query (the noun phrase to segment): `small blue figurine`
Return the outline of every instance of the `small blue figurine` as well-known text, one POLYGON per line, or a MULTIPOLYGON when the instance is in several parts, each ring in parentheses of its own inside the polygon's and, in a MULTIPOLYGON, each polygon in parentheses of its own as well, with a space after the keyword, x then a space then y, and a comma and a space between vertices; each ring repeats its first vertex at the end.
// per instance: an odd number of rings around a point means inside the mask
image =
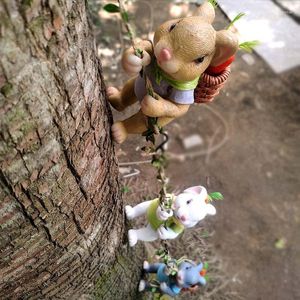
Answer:
MULTIPOLYGON (((159 290, 160 294, 166 294, 172 297, 176 296, 183 290, 190 289, 200 285, 202 286, 206 284, 206 279, 203 277, 207 271, 203 269, 203 263, 197 264, 188 260, 184 260, 178 264, 178 272, 174 275, 168 274, 167 265, 163 263, 159 263, 149 264, 146 260, 143 266, 145 273, 156 273, 156 280, 160 283, 159 290)), ((139 291, 151 291, 153 287, 150 283, 142 279, 139 284, 139 291)))

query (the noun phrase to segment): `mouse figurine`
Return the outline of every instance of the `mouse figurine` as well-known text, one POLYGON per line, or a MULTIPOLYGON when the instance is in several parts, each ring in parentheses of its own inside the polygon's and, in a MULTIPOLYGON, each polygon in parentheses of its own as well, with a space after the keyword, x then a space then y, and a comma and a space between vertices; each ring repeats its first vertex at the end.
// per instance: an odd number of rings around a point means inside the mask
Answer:
MULTIPOLYGON (((159 284, 158 292, 162 294, 166 294, 172 297, 176 296, 183 290, 193 290, 200 285, 203 286, 206 284, 206 280, 204 276, 206 271, 203 267, 203 263, 197 264, 189 260, 184 259, 180 262, 178 266, 178 270, 175 275, 169 274, 167 266, 165 263, 158 263, 150 264, 146 261, 144 261, 143 269, 147 273, 156 273, 156 279, 159 284)), ((153 287, 149 281, 141 280, 139 284, 139 291, 152 291, 153 287)))
POLYGON ((168 194, 171 199, 171 203, 172 209, 168 210, 162 209, 158 198, 153 200, 142 202, 134 207, 128 206, 130 205, 125 206, 126 219, 131 220, 142 215, 146 215, 148 223, 146 227, 138 229, 130 229, 128 232, 129 245, 132 247, 136 244, 138 240, 145 241, 153 241, 159 238, 164 240, 176 238, 186 228, 190 228, 196 225, 200 220, 204 219, 207 214, 212 215, 216 215, 216 210, 214 206, 209 203, 211 198, 207 193, 207 190, 202 186, 195 186, 187 189, 178 195, 168 194))
POLYGON ((123 143, 129 134, 141 134, 147 130, 147 117, 158 117, 158 126, 164 126, 174 119, 183 115, 188 111, 190 105, 195 102, 194 91, 201 81, 201 76, 208 74, 217 75, 223 72, 233 60, 235 54, 239 47, 237 35, 229 30, 216 31, 211 24, 215 17, 214 6, 206 0, 197 10, 194 16, 170 20, 158 27, 154 36, 154 43, 144 40, 137 43, 135 47, 143 52, 143 58, 137 57, 132 47, 125 51, 122 58, 122 65, 126 72, 134 77, 125 84, 121 91, 113 87, 107 87, 108 100, 116 110, 121 111, 136 102, 140 102, 141 109, 134 115, 123 121, 114 123, 112 127, 112 133, 114 140, 118 143, 123 143), (155 98, 147 94, 145 80, 140 73, 144 65, 144 70, 154 89, 155 98))

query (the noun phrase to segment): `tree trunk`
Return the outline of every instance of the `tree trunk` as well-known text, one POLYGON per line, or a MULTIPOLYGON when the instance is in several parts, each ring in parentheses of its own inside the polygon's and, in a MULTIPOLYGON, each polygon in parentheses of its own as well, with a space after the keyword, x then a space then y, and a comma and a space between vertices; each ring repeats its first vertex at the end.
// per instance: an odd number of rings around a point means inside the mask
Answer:
POLYGON ((0 5, 0 164, 0 299, 77 299, 84 293, 93 291, 97 299, 134 299, 140 270, 136 252, 128 250, 124 227, 123 206, 118 178, 118 168, 110 135, 111 113, 105 99, 105 88, 101 74, 101 66, 95 54, 95 46, 88 21, 85 1, 61 0, 44 1, 32 0, 1 0, 0 5))

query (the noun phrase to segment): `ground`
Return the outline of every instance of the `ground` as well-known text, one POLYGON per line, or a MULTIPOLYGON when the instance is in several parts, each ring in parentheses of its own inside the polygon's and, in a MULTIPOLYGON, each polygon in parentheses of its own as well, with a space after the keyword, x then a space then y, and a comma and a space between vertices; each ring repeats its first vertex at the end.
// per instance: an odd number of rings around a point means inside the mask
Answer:
MULTIPOLYGON (((193 105, 185 116, 166 127, 170 136, 169 151, 172 155, 168 171, 172 188, 178 190, 189 186, 201 184, 208 186, 209 191, 221 191, 225 197, 224 201, 216 203, 217 215, 208 219, 195 232, 186 234, 176 245, 177 250, 187 251, 187 247, 182 247, 182 243, 190 243, 195 248, 200 241, 195 239, 207 231, 214 233, 208 242, 211 246, 210 250, 221 264, 228 284, 221 293, 226 294, 227 288, 231 290, 228 299, 233 299, 238 293, 240 298, 252 300, 289 300, 300 299, 299 283, 300 279, 300 225, 299 138, 300 130, 299 121, 300 67, 281 74, 275 74, 266 63, 255 54, 251 55, 254 63, 250 65, 243 53, 239 53, 232 67, 232 72, 229 82, 212 104, 206 105, 193 105), (204 141, 198 148, 186 151, 182 145, 182 139, 193 134, 199 134, 204 141), (214 151, 215 145, 226 142, 214 151)), ((101 31, 102 58, 107 85, 121 86, 127 77, 120 70, 119 62, 122 45, 116 20, 105 20, 105 37, 101 31)), ((131 167, 139 171, 138 175, 124 180, 124 185, 128 186, 133 192, 125 194, 128 202, 133 203, 154 195, 158 189, 153 168, 149 164, 131 165, 131 167)), ((143 28, 142 32, 147 32, 149 27, 149 13, 155 26, 170 17, 168 5, 161 7, 161 1, 152 1, 150 5, 141 0, 138 16, 138 28, 143 28), (160 9, 160 14, 154 13, 160 9)), ((141 156, 140 147, 144 145, 144 139, 138 135, 130 138, 122 145, 118 146, 119 160, 124 171, 123 162, 143 161, 150 158, 141 156)), ((225 16, 218 10, 215 24, 218 29, 228 22, 225 16)), ((123 119, 132 113, 135 107, 124 113, 113 113, 116 120, 123 119)))

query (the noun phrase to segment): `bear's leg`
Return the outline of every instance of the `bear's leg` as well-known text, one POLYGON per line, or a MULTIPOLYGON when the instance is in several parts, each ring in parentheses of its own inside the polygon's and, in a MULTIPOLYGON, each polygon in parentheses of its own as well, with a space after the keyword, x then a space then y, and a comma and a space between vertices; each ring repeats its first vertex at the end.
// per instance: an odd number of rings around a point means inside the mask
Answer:
POLYGON ((121 91, 120 91, 114 87, 108 87, 106 91, 108 96, 108 99, 110 103, 116 110, 121 111, 122 111, 127 107, 131 105, 137 101, 134 91, 135 79, 137 78, 133 78, 128 81, 125 84, 121 91))
MULTIPOLYGON (((123 143, 126 139, 128 134, 141 134, 147 130, 147 117, 143 114, 141 110, 139 112, 127 119, 123 121, 114 123, 112 127, 112 132, 114 140, 118 143, 123 143)), ((163 117, 158 119, 158 123, 160 126, 164 126, 173 120, 173 118, 169 118, 163 117)))

